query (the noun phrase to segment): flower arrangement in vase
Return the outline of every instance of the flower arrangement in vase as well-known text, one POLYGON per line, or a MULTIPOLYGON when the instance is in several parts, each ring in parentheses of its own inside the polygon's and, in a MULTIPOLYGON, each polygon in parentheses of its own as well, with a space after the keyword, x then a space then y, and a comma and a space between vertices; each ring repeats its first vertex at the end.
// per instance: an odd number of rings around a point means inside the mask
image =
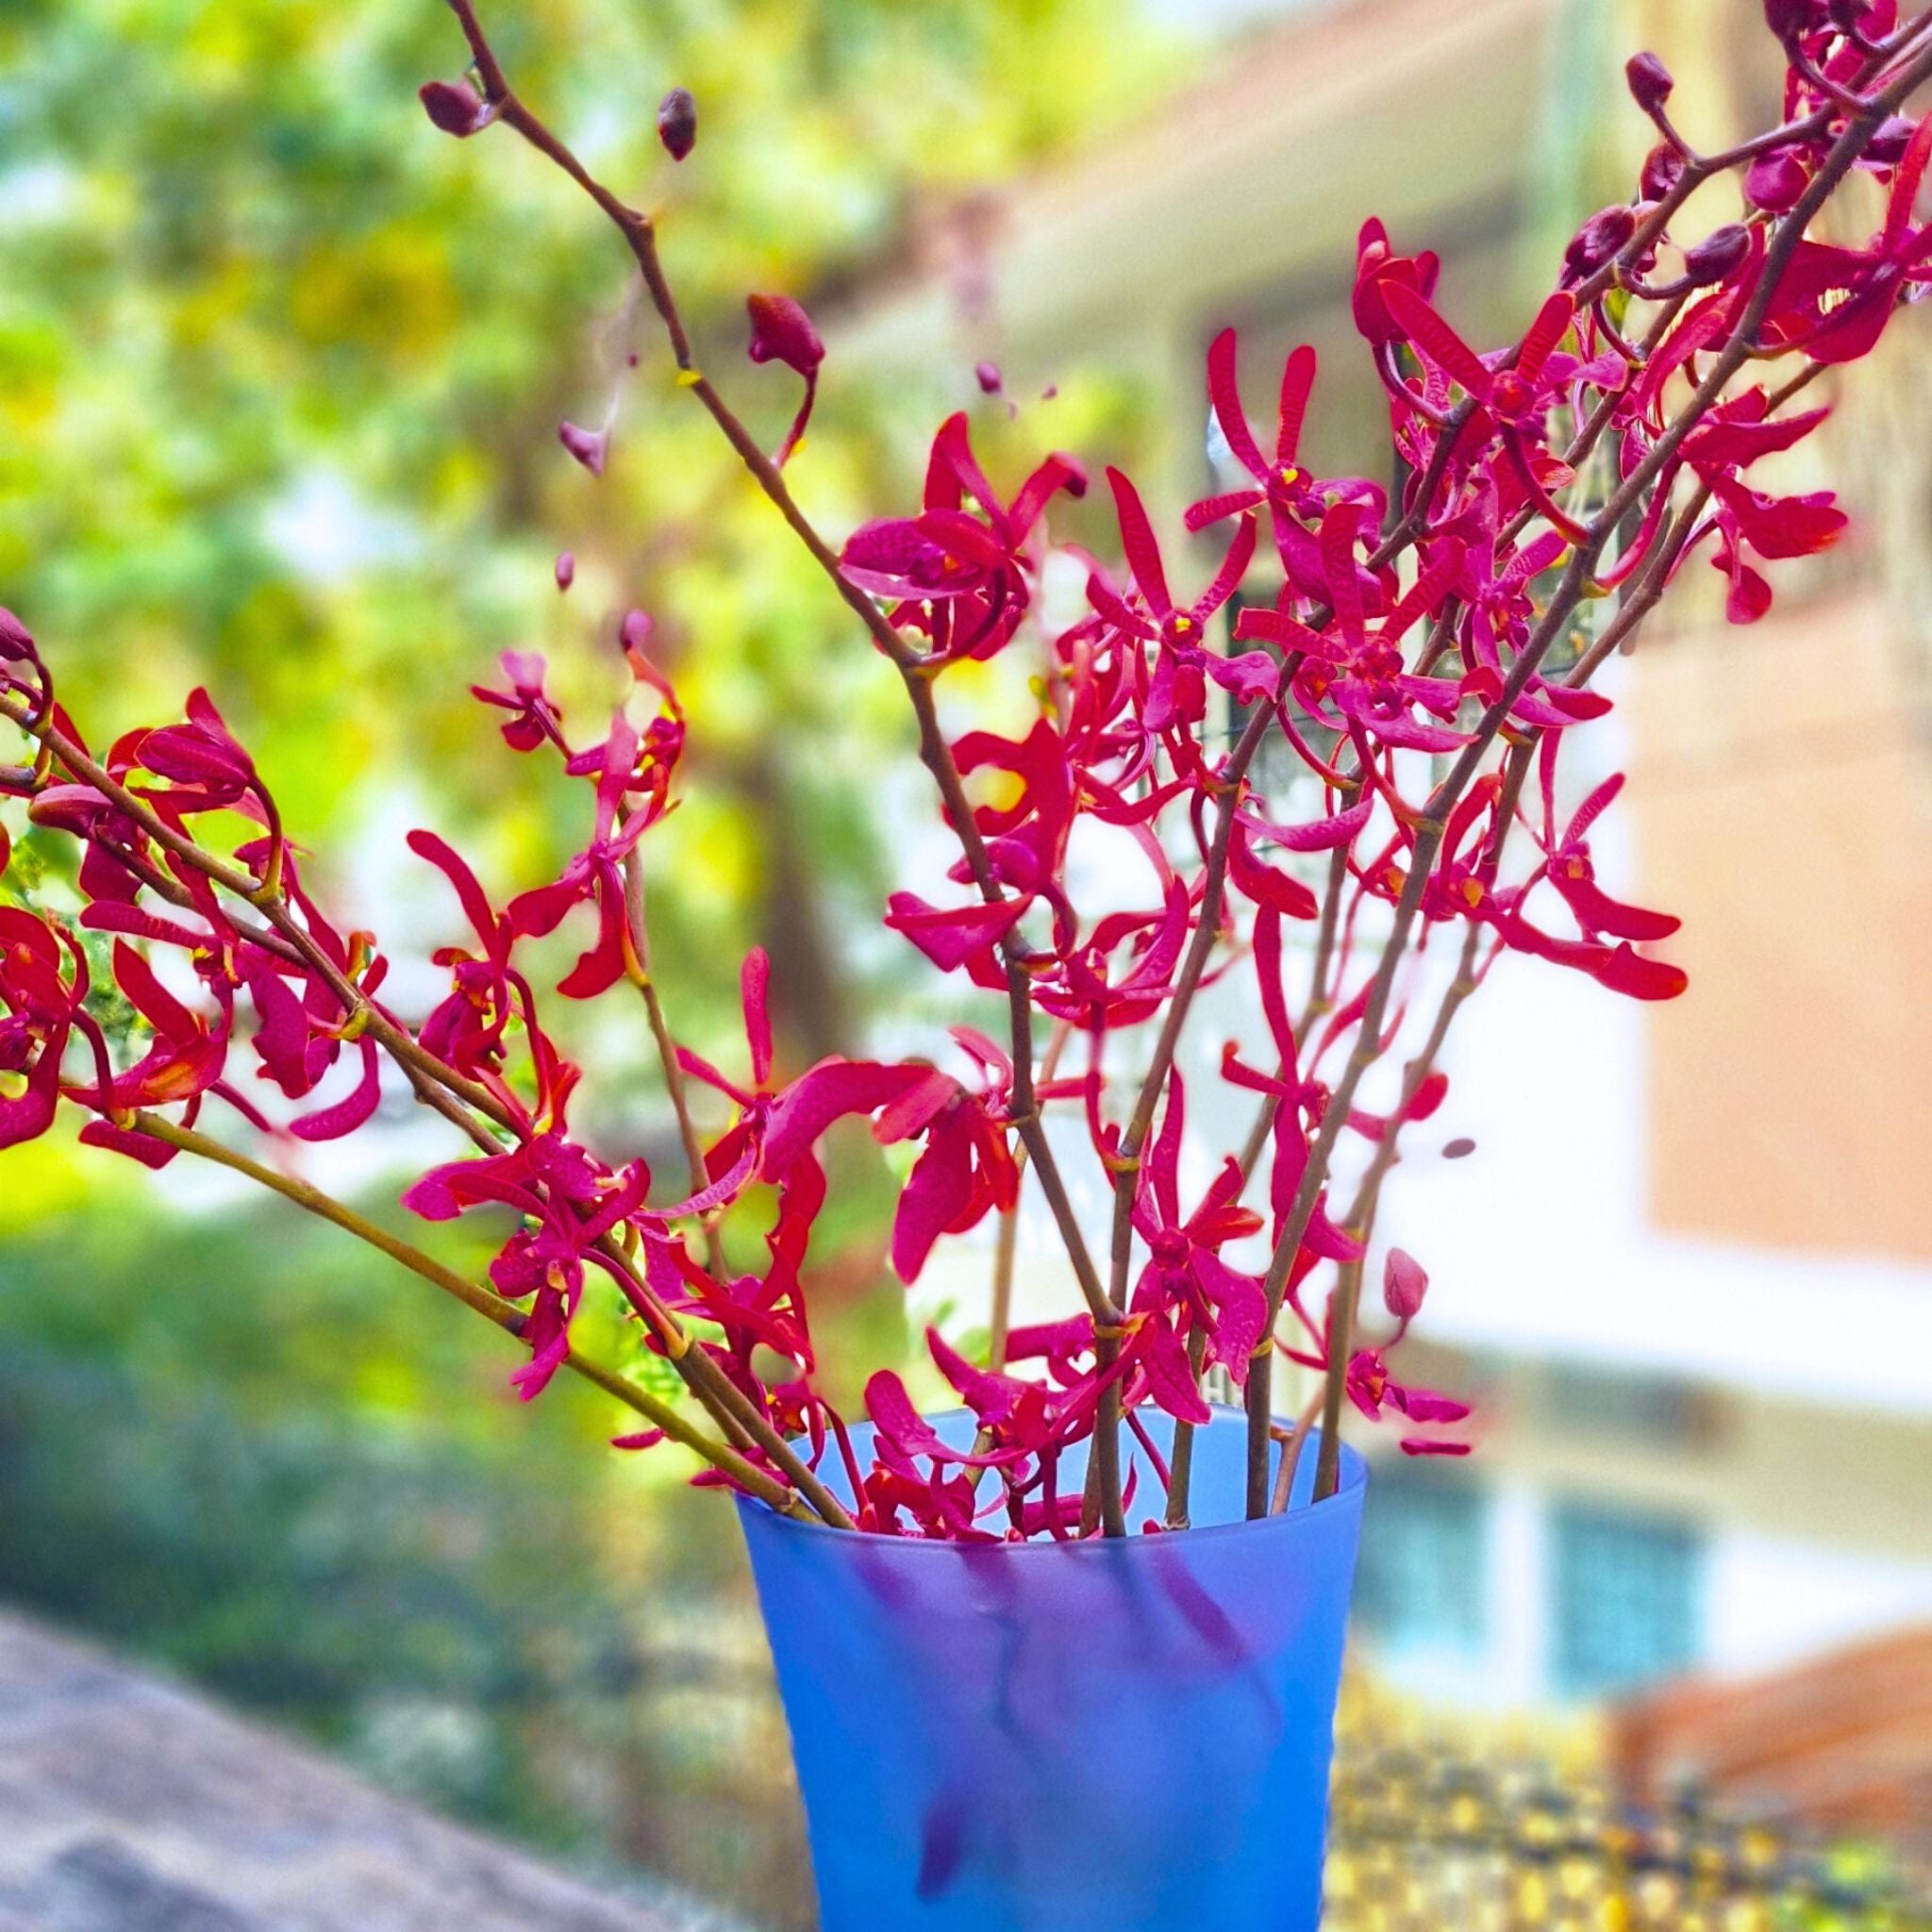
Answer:
MULTIPOLYGON (((884 922, 959 988, 962 1021, 928 1058, 776 1068, 762 951, 742 961, 743 1057, 715 1067, 682 1045, 654 980, 644 892, 651 832, 675 800, 687 724, 640 619, 625 622, 615 708, 586 731, 567 720, 528 653, 475 690, 514 753, 553 759, 583 788, 584 846, 559 875, 504 899, 433 831, 408 841, 449 887, 448 992, 426 1011, 387 998, 380 941, 323 909, 268 778, 199 690, 179 719, 92 747, 25 622, 0 610, 0 708, 22 747, 0 779, 45 845, 75 855, 0 901, 0 1148, 81 1116, 80 1142, 162 1170, 182 1157, 226 1166, 370 1242, 516 1337, 525 1399, 570 1370, 635 1412, 623 1450, 678 1444, 740 1502, 792 1725, 827 1926, 1313 1926, 1331 1724, 1364 1474, 1341 1439, 1349 1414, 1393 1423, 1409 1456, 1467 1454, 1468 1407, 1391 1372, 1428 1286, 1423 1259, 1374 1243, 1376 1210, 1405 1132, 1446 1106, 1442 1049, 1459 1009, 1509 952, 1593 978, 1610 998, 1672 999, 1685 976, 1656 951, 1677 920, 1615 900, 1594 879, 1590 838, 1623 780, 1577 793, 1569 742, 1611 708, 1592 682, 1701 550, 1725 576, 1735 623, 1768 608, 1764 563, 1826 549, 1847 522, 1827 493, 1776 497, 1751 472, 1819 425, 1811 383, 1867 354, 1932 275, 1932 226, 1915 220, 1932 124, 1904 111, 1932 70, 1932 13, 1902 18, 1891 0, 1766 0, 1789 65, 1782 122, 1724 153, 1703 154, 1673 124, 1663 63, 1639 54, 1626 78, 1658 134, 1632 196, 1585 222, 1515 341, 1478 352, 1435 301, 1438 261, 1362 228, 1352 316, 1385 392, 1400 486, 1312 474, 1299 452, 1321 387, 1311 349, 1287 358, 1272 425, 1245 414, 1231 329, 1208 351, 1206 400, 1240 484, 1186 512, 1219 546, 1203 588, 1124 474, 1107 471, 1119 560, 1055 543, 1053 517, 1091 478, 1060 453, 1008 486, 982 471, 963 412, 938 427, 917 508, 826 538, 792 489, 826 351, 796 299, 751 294, 749 355, 802 380, 796 421, 769 455, 695 359, 649 217, 597 179, 512 87, 469 0, 451 0, 471 66, 421 91, 434 126, 461 139, 502 127, 571 178, 617 229, 660 322, 680 385, 709 414, 904 695, 950 843, 944 875, 891 898, 884 922), (938 1243, 1000 1222, 989 1349, 926 1339, 958 1412, 926 1416, 891 1366, 870 1377, 863 1419, 840 1413, 817 1377, 807 1281, 826 1131, 847 1120, 914 1150, 891 1226, 891 1266, 910 1285, 938 1243), (441 1117, 452 1147, 403 1197, 425 1221, 490 1215, 503 1237, 486 1282, 470 1279, 301 1178, 299 1148, 365 1129, 388 1083, 441 1117), (686 1159, 672 1178, 573 1129, 579 1074, 544 1028, 545 996, 641 1004, 686 1159), (1214 1077, 1248 1097, 1252 1124, 1198 1194, 1182 1189, 1186 1029, 1209 981, 1236 982, 1269 1042, 1258 1062, 1227 1046, 1214 1077), (1069 1306, 1044 1324, 1011 1322, 1012 1226, 1030 1190, 1064 1244, 1069 1306), (1017 651, 1032 670, 1027 718, 954 720, 945 674, 1017 651), (586 1294, 611 1296, 680 1393, 579 1350, 572 1323, 586 1294), (1822 208, 1861 172, 1884 186, 1882 225, 1863 248, 1808 239, 1822 208), (1740 219, 1700 236, 1678 232, 1693 190, 1736 175, 1740 219), (585 939, 574 966, 540 993, 525 948, 568 924, 585 939), (1049 623, 1041 577, 1071 561, 1086 581, 1081 612, 1049 623), (1100 1176, 1104 1220, 1077 1212, 1073 1163, 1100 1176), (1306 1404, 1278 1414, 1280 1362, 1309 1381, 1306 1404), (758 1216, 762 1264, 724 1235, 758 1216)), ((658 125, 675 161, 694 152, 696 104, 673 89, 658 125)), ((564 448, 599 473, 604 436, 564 424, 564 448)))

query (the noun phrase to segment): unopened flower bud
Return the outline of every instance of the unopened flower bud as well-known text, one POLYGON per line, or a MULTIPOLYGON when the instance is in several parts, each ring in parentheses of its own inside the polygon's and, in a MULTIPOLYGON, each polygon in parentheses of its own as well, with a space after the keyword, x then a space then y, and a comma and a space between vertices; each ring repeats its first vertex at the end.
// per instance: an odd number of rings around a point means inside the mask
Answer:
POLYGON ((1587 279, 1620 252, 1635 232, 1636 217, 1631 208, 1615 204, 1599 210, 1580 229, 1566 247, 1562 286, 1570 288, 1587 279))
POLYGON ((658 110, 658 132, 661 144, 675 161, 682 161, 693 148, 697 130, 696 104, 691 91, 675 86, 664 95, 658 110))
POLYGON ((747 354, 754 362, 780 361, 801 375, 811 376, 824 358, 824 346, 805 308, 795 299, 780 294, 753 294, 747 298, 747 310, 753 329, 747 354))
POLYGON ((1412 1320, 1422 1307, 1428 1283, 1427 1274, 1413 1257, 1399 1248, 1391 1248, 1386 1258, 1384 1283, 1384 1303, 1389 1312, 1403 1323, 1412 1320))
POLYGON ((1756 157, 1747 172, 1744 186, 1745 196, 1756 208, 1775 213, 1784 213, 1795 205, 1808 184, 1809 176, 1798 154, 1790 149, 1779 149, 1756 157))
POLYGON ((1685 253, 1686 276, 1691 286, 1702 286, 1724 281, 1746 259, 1750 247, 1750 233, 1742 225, 1729 224, 1715 230, 1685 253))
POLYGON ((1663 107, 1673 91, 1674 79, 1664 62, 1654 52, 1642 51, 1630 58, 1625 68, 1626 81, 1633 98, 1645 113, 1654 114, 1663 107))
POLYGON ((555 579, 559 591, 567 591, 574 582, 575 571, 575 559, 573 552, 566 550, 558 555, 555 564, 555 579))
POLYGON ((1907 117, 1894 116, 1890 118, 1875 130, 1867 146, 1864 158, 1867 162, 1883 167, 1895 166, 1902 160, 1916 128, 1916 124, 1907 117))
POLYGON ((0 606, 0 658, 29 660, 35 658, 35 644, 31 634, 23 622, 9 609, 0 606))
POLYGON ((990 361, 983 361, 976 365, 975 377, 982 393, 994 396, 1002 391, 1002 373, 997 365, 990 361))
POLYGON ((1814 23, 1817 11, 1815 0, 1763 0, 1766 22, 1773 34, 1781 42, 1789 42, 1807 30, 1814 23))
POLYGON ((424 84, 419 90, 419 98, 430 121, 440 130, 458 138, 466 138, 479 131, 489 119, 484 103, 468 83, 436 80, 424 84))
POLYGON ((1445 1143, 1441 1151, 1443 1158, 1450 1159, 1459 1159, 1467 1158, 1475 1151, 1476 1144, 1474 1138, 1459 1136, 1445 1143))
POLYGON ((1641 192, 1645 201, 1656 202, 1665 199, 1681 181, 1685 169, 1684 158, 1670 142, 1657 143, 1646 158, 1641 178, 1641 192))
POLYGON ((608 432, 587 430, 573 423, 565 422, 558 425, 558 440, 573 458, 594 476, 602 476, 608 454, 608 432))

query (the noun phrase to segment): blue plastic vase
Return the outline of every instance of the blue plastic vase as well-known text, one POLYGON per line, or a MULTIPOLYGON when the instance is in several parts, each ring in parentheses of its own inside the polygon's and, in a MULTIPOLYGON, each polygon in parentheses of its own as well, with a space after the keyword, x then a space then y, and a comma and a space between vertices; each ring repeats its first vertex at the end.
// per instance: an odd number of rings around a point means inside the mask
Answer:
MULTIPOLYGON (((1346 1448, 1339 1494, 1310 1507, 1315 1446, 1301 1458, 1291 1509, 1254 1524, 1243 1522, 1245 1424, 1239 1413, 1222 1409, 1197 1433, 1189 1532, 1074 1543, 960 1545, 841 1533, 741 1500, 740 1508, 787 1716, 808 1824, 823 1932, 1313 1932, 1318 1924, 1334 1712, 1367 1472, 1346 1448)), ((1161 1490, 1136 1444, 1135 1522, 1161 1509, 1161 1490)), ((942 1436, 963 1444, 972 1419, 938 1418, 942 1436)), ((1166 1455, 1173 1424, 1148 1412, 1149 1428, 1166 1455)), ((861 1465, 870 1463, 869 1429, 854 1431, 861 1465)))

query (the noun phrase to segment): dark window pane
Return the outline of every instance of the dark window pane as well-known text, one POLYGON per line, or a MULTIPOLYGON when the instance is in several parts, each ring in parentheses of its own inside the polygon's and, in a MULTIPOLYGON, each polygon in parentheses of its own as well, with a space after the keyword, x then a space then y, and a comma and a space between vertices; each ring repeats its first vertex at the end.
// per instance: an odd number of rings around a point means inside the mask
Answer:
POLYGON ((1681 1671, 1694 1662, 1699 1651, 1701 1542, 1694 1530, 1675 1522, 1569 1505, 1557 1509, 1553 1522, 1554 1610, 1552 1674, 1558 1690, 1570 1695, 1591 1695, 1622 1690, 1681 1671))
POLYGON ((1397 1466, 1379 1469, 1369 1491, 1356 1592, 1357 1616, 1385 1650, 1462 1657, 1478 1654, 1485 1641, 1488 1574, 1486 1508, 1482 1496, 1471 1487, 1397 1466))

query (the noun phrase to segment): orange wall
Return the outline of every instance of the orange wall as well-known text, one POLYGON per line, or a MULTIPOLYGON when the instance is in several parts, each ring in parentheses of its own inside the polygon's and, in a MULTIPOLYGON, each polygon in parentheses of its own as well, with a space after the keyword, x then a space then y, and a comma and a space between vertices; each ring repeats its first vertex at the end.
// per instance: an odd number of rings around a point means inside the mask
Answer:
POLYGON ((1932 1259, 1932 781, 1921 717, 1908 700, 1909 648, 1879 596, 1845 591, 1808 604, 1787 596, 1759 625, 1653 638, 1635 657, 1624 709, 1634 745, 1629 793, 1640 844, 1641 902, 1680 912, 1686 927, 1663 950, 1690 972, 1690 993, 1650 1012, 1651 1205, 1654 1222, 1669 1231, 1775 1246, 1932 1259))

